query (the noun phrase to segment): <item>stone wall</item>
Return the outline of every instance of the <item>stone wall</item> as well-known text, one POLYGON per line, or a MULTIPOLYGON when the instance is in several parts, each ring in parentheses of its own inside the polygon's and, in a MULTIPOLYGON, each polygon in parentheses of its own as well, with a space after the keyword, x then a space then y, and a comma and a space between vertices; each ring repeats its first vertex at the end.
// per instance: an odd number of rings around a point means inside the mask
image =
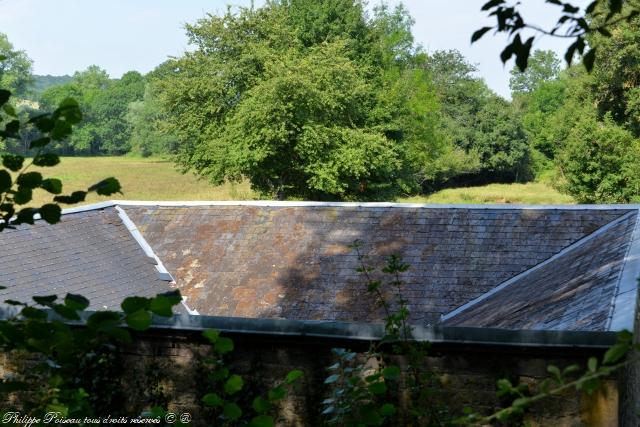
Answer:
MULTIPOLYGON (((124 351, 124 393, 128 396, 126 411, 130 414, 136 414, 154 404, 166 404, 172 413, 191 413, 195 426, 216 425, 207 409, 198 402, 207 391, 206 378, 202 371, 202 361, 210 349, 198 334, 163 330, 139 334, 135 343, 124 351)), ((460 414, 465 406, 488 413, 498 410, 501 403, 495 392, 497 379, 502 378, 533 384, 545 377, 547 364, 555 364, 561 367, 574 363, 585 365, 587 357, 601 354, 580 351, 527 348, 498 348, 475 346, 440 346, 433 346, 425 365, 432 369, 442 392, 442 400, 449 413, 460 414)), ((318 339, 236 334, 230 336, 236 344, 232 357, 232 370, 244 376, 249 389, 264 390, 280 380, 292 369, 304 370, 304 377, 296 389, 283 404, 280 413, 279 426, 313 426, 321 424, 320 403, 326 396, 327 390, 323 383, 328 371, 324 368, 332 363, 331 347, 346 347, 356 351, 366 351, 366 343, 318 339)), ((548 399, 532 408, 523 418, 533 426, 618 426, 618 395, 615 378, 607 381, 602 389, 590 396, 573 391, 548 399)))

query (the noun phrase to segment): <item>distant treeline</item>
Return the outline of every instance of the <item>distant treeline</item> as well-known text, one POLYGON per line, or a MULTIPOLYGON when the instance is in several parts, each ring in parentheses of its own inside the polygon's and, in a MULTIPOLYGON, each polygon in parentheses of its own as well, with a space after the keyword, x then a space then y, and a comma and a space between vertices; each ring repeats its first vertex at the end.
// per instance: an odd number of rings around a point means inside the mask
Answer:
MULTIPOLYGON (((30 101, 18 105, 24 115, 47 111, 69 96, 79 100, 85 119, 69 139, 53 148, 63 155, 171 155, 182 168, 205 176, 213 183, 249 179, 254 189, 268 196, 322 199, 380 199, 452 186, 545 179, 584 202, 625 202, 639 199, 640 190, 640 19, 617 25, 610 38, 594 34, 588 42, 601 53, 590 75, 580 65, 564 69, 553 51, 534 51, 525 72, 511 70, 512 101, 496 95, 477 74, 477 69, 455 50, 427 52, 413 42, 412 19, 405 8, 378 6, 368 13, 360 0, 290 0, 208 17, 186 27, 193 50, 161 64, 146 76, 132 70, 116 80, 96 65, 70 76, 32 76, 26 53, 14 50, 4 36, 2 51, 14 62, 1 70, 2 83, 30 101)), ((0 149, 24 153, 26 147, 3 145, 0 149)))

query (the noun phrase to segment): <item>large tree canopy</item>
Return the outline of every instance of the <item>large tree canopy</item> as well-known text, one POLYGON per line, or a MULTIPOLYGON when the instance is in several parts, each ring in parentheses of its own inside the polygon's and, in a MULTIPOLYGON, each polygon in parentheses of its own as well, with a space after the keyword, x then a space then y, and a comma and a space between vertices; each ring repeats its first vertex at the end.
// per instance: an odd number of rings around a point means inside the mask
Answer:
POLYGON ((2 88, 5 88, 13 92, 15 96, 22 97, 26 95, 29 86, 33 80, 32 74, 32 62, 25 52, 20 50, 16 50, 10 42, 5 34, 0 33, 0 62, 0 84, 2 88))
POLYGON ((289 2, 268 2, 266 6, 207 18, 187 27, 189 36, 196 49, 171 63, 172 71, 158 80, 160 98, 180 141, 179 163, 206 176, 215 183, 247 177, 255 189, 270 196, 326 199, 379 198, 416 189, 428 162, 441 147, 435 134, 437 103, 429 75, 422 66, 427 56, 414 46, 410 30, 412 22, 403 7, 392 10, 380 6, 368 17, 361 2, 350 0, 311 1, 293 0, 289 2))

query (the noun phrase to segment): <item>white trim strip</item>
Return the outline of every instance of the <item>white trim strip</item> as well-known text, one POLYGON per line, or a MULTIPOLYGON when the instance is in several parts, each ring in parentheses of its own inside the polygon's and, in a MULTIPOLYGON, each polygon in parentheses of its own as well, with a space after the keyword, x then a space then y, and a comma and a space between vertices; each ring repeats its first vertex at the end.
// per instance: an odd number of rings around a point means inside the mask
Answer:
POLYGON ((592 205, 527 205, 505 204, 431 204, 409 203, 379 202, 327 202, 305 201, 283 201, 263 200, 241 201, 146 201, 124 200, 112 200, 103 202, 76 207, 62 210, 62 214, 67 214, 100 209, 115 206, 144 206, 177 207, 218 206, 249 206, 272 207, 350 207, 373 208, 414 208, 447 209, 518 210, 609 210, 613 209, 640 210, 640 204, 614 204, 592 205))
POLYGON ((147 256, 154 259, 156 262, 156 268, 162 279, 169 281, 173 281, 174 279, 165 267, 159 257, 155 254, 153 250, 136 226, 123 209, 117 206, 115 208, 123 223, 136 241, 141 247, 147 256))
POLYGON ((638 279, 640 276, 640 212, 639 212, 627 251, 617 287, 617 291, 612 303, 612 308, 607 330, 614 331, 626 330, 633 331, 637 300, 638 279))
POLYGON ((585 243, 597 237, 619 223, 625 220, 632 215, 637 214, 637 211, 631 211, 612 221, 588 235, 580 239, 544 261, 525 271, 511 278, 492 289, 452 311, 446 314, 441 316, 440 322, 443 322, 472 307, 485 300, 500 291, 510 286, 524 277, 541 268, 579 247, 585 243))

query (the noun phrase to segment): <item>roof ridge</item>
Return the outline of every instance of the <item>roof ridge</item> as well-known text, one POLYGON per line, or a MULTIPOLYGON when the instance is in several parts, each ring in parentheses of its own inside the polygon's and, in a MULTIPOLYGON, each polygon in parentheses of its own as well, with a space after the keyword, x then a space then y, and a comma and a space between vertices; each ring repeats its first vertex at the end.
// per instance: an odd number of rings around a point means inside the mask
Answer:
MULTIPOLYGON (((448 320, 465 311, 504 289, 519 281, 523 278, 554 261, 560 258, 599 236, 618 224, 629 218, 633 215, 638 215, 639 210, 631 210, 576 241, 545 260, 522 272, 506 280, 495 287, 448 313, 441 316, 440 322, 448 320)), ((636 225, 638 220, 636 216, 636 225)))
MULTIPOLYGON (((134 222, 129 217, 125 211, 121 207, 116 205, 115 209, 117 212, 124 225, 134 239, 140 246, 147 256, 155 260, 156 264, 155 266, 160 279, 171 282, 175 282, 174 278, 166 268, 159 257, 155 253, 152 248, 138 229, 134 222)), ((182 304, 189 314, 194 315, 200 314, 195 310, 191 309, 186 303, 186 297, 182 297, 182 304)))
POLYGON ((274 207, 351 207, 374 208, 418 208, 441 209, 468 209, 491 210, 609 210, 613 209, 640 210, 640 204, 596 204, 592 205, 582 204, 564 205, 560 204, 556 205, 500 204, 453 204, 374 202, 335 202, 301 201, 248 200, 236 201, 147 201, 125 200, 110 200, 102 202, 70 208, 62 210, 62 214, 69 214, 93 210, 103 209, 107 207, 120 206, 149 206, 172 207, 221 206, 251 206, 274 207))

